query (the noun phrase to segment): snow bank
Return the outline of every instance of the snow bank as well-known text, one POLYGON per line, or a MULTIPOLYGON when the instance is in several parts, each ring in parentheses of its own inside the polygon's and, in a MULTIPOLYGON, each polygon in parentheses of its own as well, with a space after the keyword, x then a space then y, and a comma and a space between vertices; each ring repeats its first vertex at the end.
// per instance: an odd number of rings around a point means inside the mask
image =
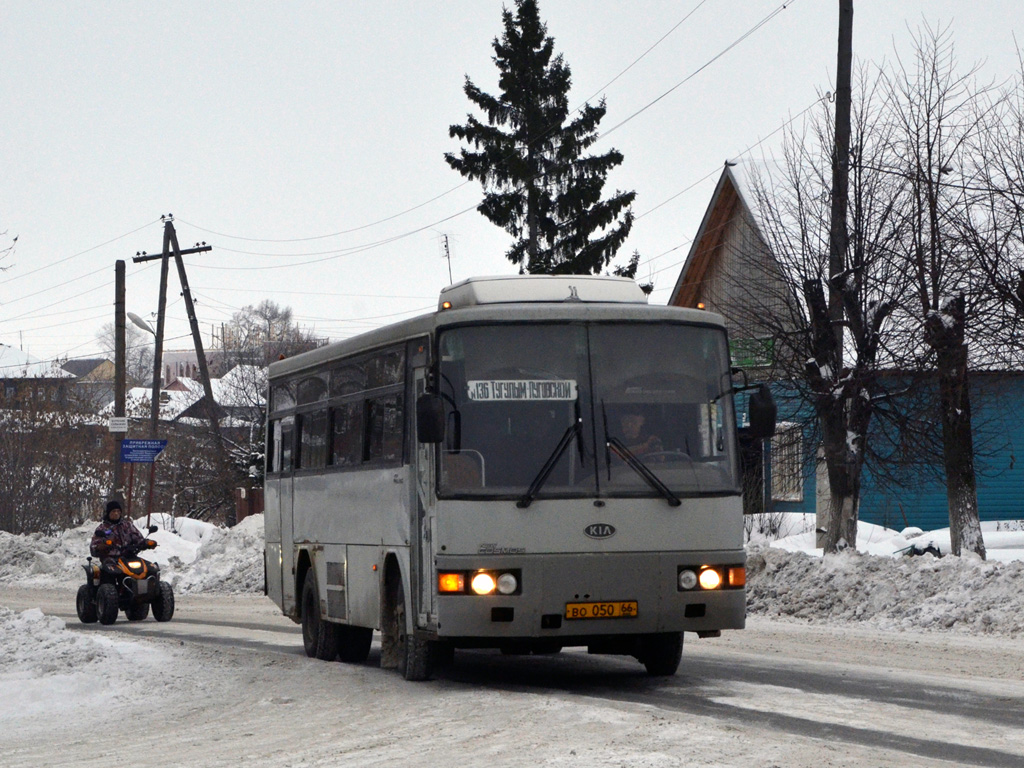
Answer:
POLYGON ((1018 635, 1024 632, 1024 561, 986 562, 972 556, 937 558, 930 554, 914 557, 886 557, 851 551, 820 557, 776 547, 761 547, 748 553, 748 614, 792 617, 811 621, 836 622, 866 622, 883 629, 952 630, 978 634, 1018 635))
MULTIPOLYGON (((147 533, 145 516, 136 520, 136 524, 146 536, 159 542, 157 548, 146 552, 145 557, 160 564, 165 578, 174 586, 176 592, 257 592, 263 590, 263 515, 253 515, 231 529, 220 528, 212 524, 187 518, 173 518, 168 515, 152 515, 152 523, 159 527, 155 533, 147 533)), ((17 536, 0 532, 0 583, 9 582, 40 586, 73 585, 81 581, 91 538, 98 522, 93 521, 55 536, 36 534, 17 536)))
POLYGON ((244 592, 262 592, 264 585, 264 531, 263 514, 248 517, 239 524, 229 529, 214 528, 203 535, 192 560, 188 563, 172 561, 173 574, 171 581, 176 593, 215 592, 239 593, 244 592))
POLYGON ((33 609, 18 613, 0 606, 0 731, 19 721, 44 715, 47 722, 54 722, 54 717, 83 707, 97 711, 117 696, 141 694, 153 687, 151 671, 165 665, 170 656, 152 645, 116 639, 106 634, 69 631, 62 620, 33 609))

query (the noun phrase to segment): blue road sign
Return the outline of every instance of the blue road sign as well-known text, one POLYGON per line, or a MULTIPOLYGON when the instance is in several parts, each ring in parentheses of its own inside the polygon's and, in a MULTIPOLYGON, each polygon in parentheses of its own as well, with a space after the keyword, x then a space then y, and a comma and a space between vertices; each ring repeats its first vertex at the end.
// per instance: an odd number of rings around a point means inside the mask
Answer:
POLYGON ((121 443, 121 462, 126 463, 153 463, 157 457, 166 447, 168 443, 167 439, 157 440, 123 439, 121 443))

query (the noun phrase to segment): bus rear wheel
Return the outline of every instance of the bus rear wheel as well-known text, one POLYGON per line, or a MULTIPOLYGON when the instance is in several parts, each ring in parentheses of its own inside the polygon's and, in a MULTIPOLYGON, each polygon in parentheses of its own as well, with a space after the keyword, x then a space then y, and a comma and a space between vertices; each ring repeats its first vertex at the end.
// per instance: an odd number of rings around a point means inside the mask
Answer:
POLYGON ((336 629, 337 652, 341 661, 347 663, 364 663, 368 657, 371 646, 373 630, 369 628, 339 625, 336 629))
POLYGON ((306 573, 301 596, 301 623, 304 649, 308 657, 329 661, 337 657, 337 625, 323 620, 320 614, 320 605, 315 574, 311 567, 306 573))

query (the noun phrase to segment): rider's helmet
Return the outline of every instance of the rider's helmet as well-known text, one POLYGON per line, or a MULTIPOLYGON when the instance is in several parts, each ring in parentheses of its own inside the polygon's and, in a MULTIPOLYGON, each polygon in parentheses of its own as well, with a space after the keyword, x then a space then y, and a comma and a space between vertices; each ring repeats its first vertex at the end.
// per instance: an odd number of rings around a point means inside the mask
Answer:
POLYGON ((103 516, 104 520, 109 520, 109 517, 112 510, 116 509, 123 514, 123 511, 120 502, 115 499, 113 499, 107 502, 103 516))

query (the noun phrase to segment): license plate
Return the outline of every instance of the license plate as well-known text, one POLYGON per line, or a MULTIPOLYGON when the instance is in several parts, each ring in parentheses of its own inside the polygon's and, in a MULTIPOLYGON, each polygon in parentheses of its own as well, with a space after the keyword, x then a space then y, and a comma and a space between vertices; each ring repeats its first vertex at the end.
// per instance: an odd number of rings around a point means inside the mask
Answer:
POLYGON ((144 594, 148 592, 148 580, 142 579, 137 581, 137 590, 139 594, 144 594))
POLYGON ((608 602, 566 603, 565 619, 635 618, 638 614, 638 601, 611 601, 608 602))

